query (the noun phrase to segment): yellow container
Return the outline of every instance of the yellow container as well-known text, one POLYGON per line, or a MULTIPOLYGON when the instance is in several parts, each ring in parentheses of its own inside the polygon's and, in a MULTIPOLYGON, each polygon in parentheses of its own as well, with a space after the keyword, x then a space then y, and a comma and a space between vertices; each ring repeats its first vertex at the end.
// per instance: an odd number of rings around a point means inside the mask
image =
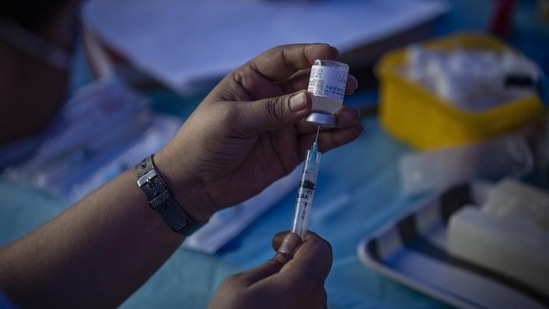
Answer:
MULTIPOLYGON (((542 120, 544 106, 536 95, 505 103, 484 111, 472 112, 456 108, 421 86, 408 79, 399 72, 407 62, 407 48, 401 48, 388 53, 382 57, 376 66, 376 73, 380 81, 380 117, 382 126, 391 134, 400 140, 417 149, 424 150, 435 148, 476 142, 512 131, 530 123, 534 123, 542 120)), ((499 40, 483 34, 467 33, 459 33, 440 39, 431 40, 421 44, 422 48, 449 51, 457 48, 493 50, 498 53, 510 48, 499 40)))

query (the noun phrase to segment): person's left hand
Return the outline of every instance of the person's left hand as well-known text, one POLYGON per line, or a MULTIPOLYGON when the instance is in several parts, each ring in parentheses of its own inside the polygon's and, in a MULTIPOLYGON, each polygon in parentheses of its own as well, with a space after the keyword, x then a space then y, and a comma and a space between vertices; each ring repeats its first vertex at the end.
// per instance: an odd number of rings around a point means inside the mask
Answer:
MULTIPOLYGON (((176 197, 192 199, 195 192, 206 192, 194 202, 207 210, 208 214, 243 201, 255 195, 276 180, 288 174, 304 159, 306 149, 311 148, 317 128, 303 120, 311 111, 311 94, 306 91, 310 69, 315 59, 337 59, 338 51, 327 44, 297 44, 276 47, 261 54, 225 77, 204 100, 187 120, 176 136, 158 156, 159 163, 167 167, 160 168, 161 173, 168 174, 176 197), (200 187, 189 189, 189 184, 200 187), (178 183, 186 185, 177 187, 178 183)), ((321 131, 318 142, 320 151, 323 152, 354 140, 362 130, 362 125, 358 122, 359 110, 344 106, 336 115, 336 128, 321 131)), ((346 89, 349 94, 357 88, 357 81, 350 75, 346 89)))
POLYGON ((210 303, 208 309, 254 309, 258 308, 267 309, 295 309, 327 309, 327 296, 324 286, 325 280, 329 273, 332 263, 332 250, 330 244, 313 232, 307 232, 304 242, 300 247, 301 239, 297 234, 291 233, 284 234, 280 233, 273 238, 273 248, 278 251, 273 258, 265 263, 250 270, 230 276, 219 286, 210 303))

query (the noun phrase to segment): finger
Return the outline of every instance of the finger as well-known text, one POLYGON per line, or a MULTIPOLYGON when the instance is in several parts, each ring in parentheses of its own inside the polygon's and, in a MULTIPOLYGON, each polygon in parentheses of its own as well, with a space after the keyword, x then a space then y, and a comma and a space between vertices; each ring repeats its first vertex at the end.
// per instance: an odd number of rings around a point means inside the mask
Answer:
POLYGON ((318 138, 319 151, 324 153, 330 150, 346 144, 358 138, 364 129, 363 125, 360 123, 356 123, 348 127, 335 130, 321 132, 318 138))
POLYGON ((311 94, 305 91, 299 91, 299 92, 276 97, 272 97, 238 105, 238 112, 239 120, 243 134, 251 132, 255 134, 262 133, 269 130, 279 129, 286 126, 295 124, 304 118, 310 113, 312 104, 311 101, 311 94))
POLYGON ((298 248, 301 243, 301 238, 296 233, 286 233, 283 238, 279 239, 280 244, 274 257, 265 263, 241 274, 239 279, 243 282, 245 286, 249 286, 263 279, 278 273, 285 264, 292 259, 294 251, 298 248))
POLYGON ((284 265, 284 266, 280 271, 281 274, 286 272, 307 278, 307 280, 311 280, 319 282, 319 284, 323 284, 329 273, 333 260, 333 254, 331 245, 325 240, 313 232, 308 231, 305 236, 305 240, 298 248, 294 254, 294 257, 284 265))
MULTIPOLYGON (((312 105, 311 94, 306 91, 299 91, 299 92, 276 97, 272 97, 259 100, 250 104, 242 104, 238 106, 243 110, 238 112, 239 116, 239 120, 243 125, 242 130, 250 130, 255 133, 260 133, 269 130, 277 129, 288 125, 297 123, 304 118, 310 113, 312 105)), ((357 122, 360 115, 359 110, 345 106, 337 113, 337 128, 349 127, 357 122)), ((341 138, 337 138, 330 145, 336 146, 341 145, 355 138, 347 139, 348 134, 340 134, 341 138)))
POLYGON ((360 110, 356 108, 352 107, 344 106, 336 113, 336 127, 339 128, 345 128, 353 125, 357 123, 358 123, 360 116, 360 110))
MULTIPOLYGON (((343 106, 336 114, 336 128, 321 128, 318 138, 319 151, 324 152, 348 143, 358 138, 364 129, 363 125, 359 122, 360 112, 358 109, 351 107, 343 106)), ((310 135, 304 143, 313 143, 307 140, 311 138, 310 135)), ((303 132, 309 132, 305 128, 303 132)))
MULTIPOLYGON (((308 88, 308 84, 310 75, 310 70, 303 70, 293 75, 286 83, 282 84, 281 85, 284 93, 290 93, 299 91, 308 88)), ((347 80, 345 92, 348 95, 353 93, 358 87, 358 82, 353 75, 349 75, 347 80)))
POLYGON ((347 94, 352 94, 358 87, 358 82, 356 78, 352 75, 348 75, 348 77, 345 92, 347 94))
POLYGON ((284 45, 273 48, 261 54, 247 63, 243 68, 248 68, 273 81, 283 81, 287 79, 300 69, 309 69, 316 59, 326 59, 335 60, 339 53, 337 49, 327 44, 317 43, 319 44, 296 44, 284 45))
POLYGON ((285 237, 290 231, 282 231, 284 232, 279 232, 273 236, 272 242, 272 246, 275 252, 277 251, 285 237))
MULTIPOLYGON (((360 112, 358 109, 351 107, 343 106, 336 114, 336 128, 320 128, 320 133, 317 140, 320 152, 325 152, 337 147, 348 143, 358 138, 364 129, 364 126, 359 122, 360 112)), ((300 146, 304 149, 309 149, 316 137, 318 126, 304 121, 297 124, 298 131, 301 133, 300 140, 300 146)))
POLYGON ((280 232, 274 235, 272 241, 272 246, 275 251, 281 253, 285 253, 293 255, 298 246, 303 242, 300 236, 292 232, 288 231, 283 231, 285 232, 280 232))

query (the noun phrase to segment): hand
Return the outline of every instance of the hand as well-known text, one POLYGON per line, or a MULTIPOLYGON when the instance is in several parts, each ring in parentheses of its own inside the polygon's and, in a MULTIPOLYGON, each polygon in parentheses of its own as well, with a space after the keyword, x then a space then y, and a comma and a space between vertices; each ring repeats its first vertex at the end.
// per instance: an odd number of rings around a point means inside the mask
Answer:
POLYGON ((267 309, 271 308, 300 309, 327 309, 327 296, 324 287, 324 282, 330 270, 332 263, 332 249, 328 242, 312 232, 308 232, 302 245, 300 247, 301 239, 297 234, 287 233, 283 239, 284 234, 277 234, 273 240, 273 246, 277 252, 273 258, 260 266, 247 271, 230 276, 219 286, 208 308, 213 309, 253 309, 258 308, 267 309))
MULTIPOLYGON (((290 173, 305 158, 305 151, 312 145, 317 127, 302 121, 311 112, 311 96, 306 90, 311 65, 315 59, 335 59, 338 54, 337 49, 325 44, 300 44, 280 46, 264 52, 227 76, 219 83, 190 116, 174 139, 158 156, 158 161, 165 157, 163 164, 169 164, 161 172, 168 175, 177 198, 188 198, 198 191, 205 193, 199 198, 201 207, 208 209, 208 214, 243 201, 260 192, 275 180, 290 173), (188 188, 190 184, 201 187, 193 192, 188 188), (185 183, 185 187, 173 187, 185 183)), ((323 152, 351 141, 358 137, 362 130, 362 125, 358 122, 359 112, 355 108, 343 107, 337 114, 337 128, 321 131, 319 138, 319 149, 323 152)), ((348 79, 347 93, 354 91, 358 85, 353 76, 348 79)))

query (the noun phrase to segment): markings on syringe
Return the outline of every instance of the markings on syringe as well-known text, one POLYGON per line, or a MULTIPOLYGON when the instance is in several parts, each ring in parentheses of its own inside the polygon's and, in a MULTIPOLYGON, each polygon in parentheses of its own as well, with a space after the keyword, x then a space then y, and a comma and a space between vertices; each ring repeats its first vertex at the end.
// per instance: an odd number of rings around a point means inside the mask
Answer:
POLYGON ((300 214, 301 219, 304 219, 307 213, 308 206, 310 205, 309 199, 312 198, 312 194, 314 193, 314 189, 315 185, 312 181, 307 180, 303 180, 305 181, 300 182, 300 186, 303 190, 299 195, 299 203, 304 206, 300 214))
POLYGON ((315 186, 315 185, 312 181, 306 180, 301 182, 300 183, 300 187, 312 190, 314 190, 315 186))

